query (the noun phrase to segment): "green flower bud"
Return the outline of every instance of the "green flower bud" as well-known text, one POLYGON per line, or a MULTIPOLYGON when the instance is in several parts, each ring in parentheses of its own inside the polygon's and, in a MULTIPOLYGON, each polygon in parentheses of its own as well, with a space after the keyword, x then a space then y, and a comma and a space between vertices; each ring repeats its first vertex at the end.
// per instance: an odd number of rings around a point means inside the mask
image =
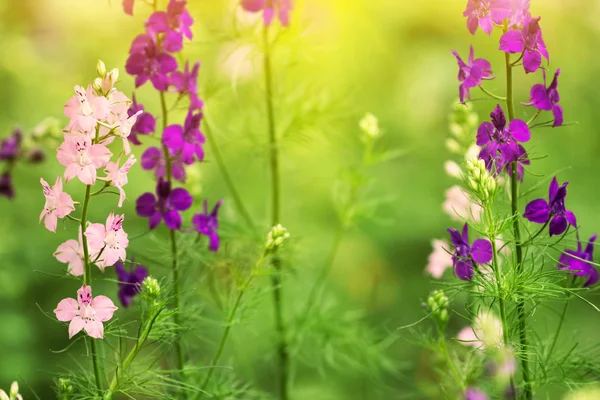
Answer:
POLYGON ((72 393, 74 389, 71 380, 67 378, 59 378, 58 381, 58 390, 60 394, 68 394, 72 393))
POLYGON ((289 232, 282 225, 278 224, 271 229, 267 236, 266 249, 269 252, 274 252, 280 248, 283 244, 290 236, 289 232))
POLYGON ((430 294, 426 302, 428 310, 431 312, 432 316, 439 324, 444 325, 448 322, 449 316, 447 309, 449 304, 449 300, 445 294, 442 290, 436 290, 430 294))
POLYGON ((146 295, 147 297, 152 298, 158 298, 160 294, 161 290, 160 284, 159 283, 156 279, 151 276, 147 276, 142 283, 142 293, 146 295))
POLYGON ((19 387, 17 382, 15 381, 11 384, 10 391, 10 397, 12 398, 16 398, 19 394, 19 387))
POLYGON ((96 70, 100 78, 104 78, 107 72, 106 66, 102 60, 99 60, 97 61, 96 70))
POLYGON ((373 140, 379 137, 381 133, 379 126, 378 120, 372 113, 367 113, 359 122, 360 129, 362 130, 364 140, 373 140))
POLYGON ((491 175, 485 166, 485 162, 480 159, 475 160, 469 160, 466 165, 467 173, 466 181, 467 185, 478 198, 484 202, 490 201, 495 195, 498 189, 498 185, 495 177, 491 175))

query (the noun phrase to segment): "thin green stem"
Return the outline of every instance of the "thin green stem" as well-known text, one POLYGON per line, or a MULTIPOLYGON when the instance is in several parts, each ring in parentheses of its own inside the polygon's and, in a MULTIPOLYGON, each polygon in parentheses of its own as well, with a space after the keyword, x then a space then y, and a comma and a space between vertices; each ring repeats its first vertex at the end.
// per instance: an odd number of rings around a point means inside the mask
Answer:
MULTIPOLYGON (((461 395, 466 391, 466 385, 454 363, 448 351, 447 344, 444 336, 444 332, 438 327, 439 340, 439 344, 441 352, 450 370, 452 376, 455 382, 461 390, 461 395)), ((459 396, 456 398, 462 398, 462 396, 459 396)))
POLYGON ((558 326, 551 345, 548 351, 545 364, 547 365, 550 359, 552 353, 555 347, 563 325, 569 306, 571 300, 571 296, 569 296, 565 301, 565 302, 560 318, 558 326))
POLYGON ((484 87, 480 85, 479 87, 484 93, 493 98, 502 101, 506 101, 506 98, 493 94, 495 93, 490 92, 484 88, 484 87))

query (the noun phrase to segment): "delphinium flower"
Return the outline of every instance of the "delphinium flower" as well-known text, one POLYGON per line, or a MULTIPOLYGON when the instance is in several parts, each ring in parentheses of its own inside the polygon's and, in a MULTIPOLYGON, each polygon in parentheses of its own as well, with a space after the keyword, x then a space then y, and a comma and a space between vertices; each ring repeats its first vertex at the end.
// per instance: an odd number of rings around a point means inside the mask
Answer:
POLYGON ((464 103, 466 99, 470 99, 470 89, 481 85, 483 79, 492 79, 492 71, 490 62, 482 58, 474 59, 474 50, 471 45, 468 61, 466 64, 455 50, 451 52, 457 59, 459 70, 458 79, 461 83, 459 87, 459 92, 460 102, 464 103))
MULTIPOLYGON (((157 179, 166 177, 166 161, 163 150, 156 147, 148 147, 141 156, 141 165, 144 170, 154 170, 157 179)), ((179 181, 185 181, 187 175, 184 162, 183 162, 181 154, 167 149, 169 153, 171 172, 172 178, 179 181)))
POLYGON ((121 262, 117 261, 115 264, 115 269, 118 281, 118 295, 119 300, 124 307, 128 307, 136 295, 140 293, 141 289, 141 284, 148 275, 147 269, 143 265, 132 266, 131 270, 128 270, 121 262))
POLYGON ((565 232, 569 224, 576 228, 577 226, 576 218, 573 212, 565 208, 565 200, 567 193, 567 189, 568 181, 559 186, 557 179, 554 177, 550 184, 549 190, 548 201, 542 198, 536 199, 527 204, 523 217, 532 222, 545 225, 549 223, 549 230, 550 236, 559 235, 565 232))
POLYGON ((494 24, 501 24, 504 19, 510 16, 510 6, 508 0, 468 0, 466 8, 462 15, 467 18, 467 29, 474 35, 479 25, 486 34, 490 35, 493 29, 494 24))
POLYGON ((508 21, 509 29, 522 29, 524 21, 529 14, 530 0, 509 0, 510 4, 510 15, 508 21))
POLYGON ((200 130, 200 122, 203 114, 199 112, 193 113, 190 108, 186 117, 184 125, 171 125, 166 128, 163 134, 163 144, 167 146, 173 153, 180 154, 181 159, 185 164, 189 165, 194 163, 194 156, 198 161, 202 161, 204 157, 203 145, 205 141, 205 137, 200 130))
POLYGON ((455 229, 447 229, 450 235, 451 241, 455 248, 452 259, 454 271, 459 279, 468 281, 472 280, 475 268, 477 268, 477 264, 486 264, 492 260, 492 244, 486 239, 476 239, 471 245, 468 236, 468 224, 463 225, 462 233, 455 229))
POLYGON ((136 206, 136 210, 139 216, 148 217, 150 229, 155 229, 163 219, 166 226, 172 230, 176 230, 180 229, 182 222, 180 212, 189 209, 193 201, 192 196, 183 188, 179 188, 171 189, 171 183, 160 178, 156 186, 156 194, 148 192, 143 194, 137 199, 136 206))
POLYGON ((40 180, 43 189, 43 193, 46 199, 46 202, 39 218, 40 220, 44 219, 44 224, 49 231, 55 232, 56 230, 58 218, 63 218, 65 217, 75 210, 74 203, 70 195, 64 192, 63 191, 63 186, 60 174, 57 178, 54 186, 50 187, 48 183, 42 178, 40 180))
POLYGON ((0 197, 6 197, 13 200, 15 193, 12 179, 12 175, 16 164, 22 161, 26 161, 30 163, 38 163, 44 161, 45 154, 39 146, 35 144, 35 137, 31 136, 26 136, 20 128, 15 128, 9 137, 0 141, 0 162, 4 163, 0 177, 0 197))
POLYGON ((142 113, 138 116, 136 121, 134 125, 132 126, 129 138, 130 143, 137 145, 141 144, 137 136, 138 134, 142 135, 146 135, 151 133, 155 131, 156 123, 154 116, 150 113, 146 111, 144 105, 137 102, 135 94, 132 97, 132 102, 131 106, 128 111, 128 117, 135 115, 141 111, 142 113))
POLYGON ((526 73, 536 72, 540 68, 542 61, 542 56, 549 60, 549 55, 542 37, 542 31, 539 25, 540 17, 533 18, 528 13, 523 20, 523 27, 519 30, 510 30, 503 35, 500 40, 500 50, 510 54, 518 53, 522 53, 523 59, 523 65, 526 73))
POLYGON ((436 239, 432 241, 433 252, 428 256, 428 263, 425 269, 426 272, 436 279, 440 279, 445 271, 449 268, 453 266, 452 256, 447 249, 449 249, 449 246, 447 242, 443 240, 436 239))
POLYGON ((183 0, 170 0, 165 11, 157 11, 150 15, 145 24, 147 31, 150 35, 164 34, 161 38, 163 48, 169 52, 177 52, 183 49, 183 36, 192 39, 191 27, 194 22, 186 8, 187 1, 183 0))
POLYGON ((58 320, 64 322, 70 322, 69 327, 69 338, 71 338, 83 329, 91 337, 101 339, 104 337, 104 328, 103 323, 111 319, 117 308, 111 300, 105 296, 97 296, 92 299, 92 292, 91 287, 84 284, 77 292, 77 299, 70 298, 66 298, 60 301, 54 312, 58 320))
POLYGON ((241 0, 242 7, 247 11, 255 13, 262 12, 264 24, 270 26, 275 16, 277 16, 282 26, 288 26, 290 21, 289 13, 292 9, 292 0, 241 0))
POLYGON ((477 134, 477 145, 484 146, 479 155, 480 159, 484 160, 489 171, 499 173, 506 167, 508 174, 512 176, 511 162, 517 162, 517 179, 522 180, 524 169, 523 165, 529 164, 526 151, 523 146, 519 144, 530 140, 531 133, 527 125, 524 121, 518 119, 514 119, 507 125, 506 117, 502 108, 498 104, 490 115, 492 122, 483 122, 478 129, 477 134))
POLYGON ((130 50, 130 54, 125 67, 127 72, 132 75, 136 76, 135 82, 135 86, 139 87, 150 80, 156 90, 162 91, 166 90, 169 84, 169 79, 168 74, 177 69, 177 62, 175 58, 159 47, 156 37, 148 34, 141 34, 133 40, 130 50))
POLYGON ((128 236, 123 229, 123 225, 124 215, 115 215, 113 211, 108 216, 105 224, 95 223, 89 225, 83 234, 87 237, 89 246, 94 252, 98 252, 98 260, 95 262, 101 270, 108 266, 112 266, 119 260, 125 261, 126 257, 126 249, 129 243, 128 236))
POLYGON ((446 199, 442 205, 442 207, 446 214, 456 221, 462 221, 467 220, 475 222, 479 222, 483 211, 482 207, 472 201, 461 187, 456 185, 445 191, 445 195, 446 199))
POLYGON ((215 205, 210 213, 208 211, 208 203, 206 199, 203 203, 203 212, 195 214, 192 219, 192 222, 195 228, 198 233, 208 237, 209 241, 209 250, 216 252, 219 247, 218 224, 218 213, 223 201, 219 200, 215 205))
POLYGON ((494 348, 502 346, 503 334, 502 323, 493 313, 485 311, 479 311, 475 317, 472 325, 464 328, 457 334, 457 339, 464 345, 473 347, 477 349, 494 348))
POLYGON ((531 105, 539 110, 552 111, 554 116, 554 120, 553 127, 563 126, 563 109, 559 104, 560 98, 557 87, 558 87, 558 77, 561 71, 558 68, 550 85, 551 86, 546 87, 546 71, 542 70, 544 84, 537 84, 532 87, 530 94, 530 103, 525 105, 531 105))
POLYGON ((189 62, 186 62, 183 72, 177 71, 173 72, 170 76, 170 83, 176 90, 180 96, 189 96, 190 102, 190 111, 201 110, 203 106, 203 102, 198 95, 198 86, 197 82, 200 63, 196 62, 190 72, 189 67, 189 62))
POLYGON ((476 388, 471 387, 466 390, 465 395, 465 400, 489 400, 489 397, 482 391, 476 388))
POLYGON ((58 160, 63 166, 67 167, 64 174, 66 183, 77 176, 83 184, 90 185, 94 185, 96 180, 97 173, 97 169, 106 166, 110 159, 112 154, 104 144, 93 144, 91 139, 85 136, 74 136, 66 134, 65 140, 57 150, 57 156, 58 160))
POLYGON ((577 248, 576 250, 566 249, 559 259, 558 269, 570 271, 568 272, 577 277, 584 277, 585 279, 583 286, 587 287, 596 284, 599 278, 599 274, 596 268, 593 264, 593 260, 594 244, 597 238, 597 234, 593 234, 589 240, 584 250, 581 243, 578 240, 577 248))
POLYGON ((106 167, 104 172, 108 175, 104 178, 98 178, 104 180, 109 184, 115 187, 119 190, 119 198, 118 207, 121 207, 124 201, 126 196, 124 191, 123 186, 127 184, 128 180, 127 176, 130 169, 135 163, 137 161, 134 155, 130 155, 126 162, 120 168, 119 165, 120 159, 116 162, 109 162, 106 167))
MULTIPOLYGON (((84 273, 84 257, 81 226, 79 230, 78 240, 70 239, 60 245, 53 254, 59 262, 67 264, 67 272, 75 276, 82 276, 84 273)), ((92 258, 95 258, 96 254, 90 251, 92 258)))

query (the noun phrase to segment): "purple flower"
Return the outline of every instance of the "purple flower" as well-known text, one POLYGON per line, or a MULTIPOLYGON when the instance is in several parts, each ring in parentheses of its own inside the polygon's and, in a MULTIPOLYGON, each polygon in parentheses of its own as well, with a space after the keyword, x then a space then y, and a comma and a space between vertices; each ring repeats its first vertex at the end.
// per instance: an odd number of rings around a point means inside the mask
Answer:
POLYGON ((465 393, 465 400, 489 400, 489 397, 482 391, 478 389, 474 388, 468 388, 465 393))
POLYGON ((467 6, 462 16, 467 17, 467 27, 471 34, 475 35, 478 25, 486 34, 490 35, 493 29, 493 24, 495 23, 501 25, 504 19, 509 17, 511 12, 508 0, 468 0, 467 6))
POLYGON ((130 271, 119 261, 114 264, 118 280, 118 297, 121 303, 124 307, 128 307, 136 295, 141 292, 141 285, 143 281, 148 275, 147 269, 143 266, 139 265, 130 271))
POLYGON ((584 284, 585 287, 590 286, 597 283, 599 276, 598 272, 592 264, 593 260, 594 243, 597 238, 595 233, 589 240, 585 250, 582 251, 582 244, 578 241, 577 250, 565 250, 561 256, 557 268, 563 270, 568 270, 573 276, 585 276, 586 280, 584 284))
POLYGON ((147 34, 141 34, 136 37, 131 45, 129 58, 127 59, 125 68, 128 73, 136 76, 135 83, 135 87, 141 87, 149 78, 156 90, 162 91, 166 91, 169 83, 168 74, 177 69, 177 62, 175 58, 161 50, 157 43, 156 37, 151 36, 147 34))
POLYGON ((168 147, 174 153, 179 153, 183 162, 187 165, 193 164, 195 155, 198 161, 202 161, 204 157, 204 151, 202 146, 205 142, 205 138, 199 129, 202 116, 201 112, 194 113, 190 108, 186 117, 183 128, 181 125, 171 125, 166 128, 163 134, 162 143, 168 147))
POLYGON ((1 141, 0 144, 0 160, 8 160, 12 161, 16 159, 19 153, 23 134, 20 129, 15 129, 10 137, 1 141))
POLYGON ((523 53, 523 62, 524 68, 527 73, 536 72, 541 65, 543 55, 549 61, 549 56, 544 42, 542 36, 542 32, 539 23, 541 17, 532 18, 528 12, 523 21, 523 26, 521 30, 512 30, 504 34, 500 40, 500 50, 509 53, 523 53))
POLYGON ((509 29, 522 29, 524 21, 529 14, 530 0, 510 0, 511 13, 509 17, 509 29))
POLYGON ((531 134, 527 125, 524 121, 517 119, 512 120, 508 125, 502 108, 498 105, 490 114, 492 122, 484 122, 479 126, 476 139, 477 146, 485 146, 479 154, 479 158, 485 161, 487 169, 499 174, 505 166, 508 172, 512 177, 512 171, 511 162, 517 162, 517 179, 522 180, 524 169, 523 165, 528 165, 530 162, 527 157, 525 149, 517 142, 526 142, 530 140, 531 134))
POLYGON ((546 88, 546 74, 545 70, 542 70, 544 84, 537 84, 532 87, 530 94, 531 103, 525 105, 532 105, 539 110, 552 111, 554 115, 554 122, 553 126, 556 127, 563 125, 563 108, 559 105, 560 97, 557 89, 558 83, 558 77, 561 71, 558 68, 549 87, 546 88))
POLYGON ((456 51, 452 51, 452 54, 456 57, 459 68, 458 79, 461 84, 459 87, 459 94, 461 103, 465 103, 465 99, 470 99, 470 89, 481 85, 483 79, 490 79, 492 75, 491 65, 490 62, 482 58, 474 59, 474 51, 473 46, 471 46, 469 55, 468 64, 463 61, 456 51))
POLYGON ((141 195, 136 202, 136 211, 139 216, 145 217, 149 217, 149 226, 151 230, 156 228, 164 218, 166 226, 172 230, 177 230, 181 227, 182 221, 180 211, 184 211, 190 208, 193 201, 192 196, 183 188, 176 188, 171 190, 171 183, 160 178, 156 187, 156 195, 148 192, 141 195))
POLYGON ((223 199, 217 202, 209 215, 208 210, 208 204, 206 199, 203 203, 203 213, 199 213, 194 215, 192 222, 197 232, 208 237, 209 239, 209 249, 215 253, 219 247, 219 237, 217 233, 218 227, 218 221, 217 216, 219 209, 223 202, 223 199))
POLYGON ((456 247, 452 258, 455 274, 462 280, 471 281, 473 276, 476 264, 484 264, 490 262, 492 258, 492 245, 487 239, 476 239, 471 246, 469 242, 468 233, 468 223, 463 226, 462 234, 456 229, 448 229, 451 239, 452 244, 456 247))
MULTIPOLYGON (((162 149, 155 147, 148 147, 141 156, 141 165, 144 170, 155 170, 155 174, 156 178, 162 178, 166 177, 166 161, 162 149)), ((179 154, 173 154, 170 150, 171 168, 171 173, 173 178, 182 182, 186 180, 186 173, 184 165, 179 154)))
POLYGON ((138 115, 136 121, 132 127, 131 132, 128 138, 130 142, 136 145, 140 145, 141 143, 138 138, 137 134, 145 135, 154 132, 156 122, 154 116, 148 112, 146 112, 144 106, 136 101, 135 93, 132 97, 132 102, 131 106, 128 111, 128 116, 130 117, 134 115, 139 111, 143 111, 142 114, 138 115))
POLYGON ((568 224, 574 227, 577 227, 575 214, 565 208, 565 200, 567 193, 567 189, 568 181, 559 187, 556 177, 554 177, 549 188, 549 202, 542 198, 534 200, 527 204, 523 216, 531 222, 541 224, 545 224, 549 222, 549 230, 550 236, 562 234, 567 228, 568 224))
POLYGON ((189 62, 186 62, 183 72, 177 71, 173 72, 170 77, 170 81, 171 83, 181 95, 188 95, 190 99, 190 110, 201 110, 204 104, 198 95, 198 86, 197 81, 200 64, 199 62, 195 63, 191 71, 189 69, 189 62))
POLYGON ((3 174, 0 178, 0 196, 3 196, 8 198, 11 199, 14 197, 14 189, 12 183, 12 178, 9 172, 3 174))
POLYGON ((183 36, 192 39, 192 33, 190 29, 193 23, 193 20, 186 8, 187 1, 183 0, 170 0, 167 7, 167 11, 158 11, 151 14, 145 24, 148 33, 155 35, 161 33, 165 34, 162 44, 163 48, 169 52, 177 52, 182 50, 183 46, 183 36))

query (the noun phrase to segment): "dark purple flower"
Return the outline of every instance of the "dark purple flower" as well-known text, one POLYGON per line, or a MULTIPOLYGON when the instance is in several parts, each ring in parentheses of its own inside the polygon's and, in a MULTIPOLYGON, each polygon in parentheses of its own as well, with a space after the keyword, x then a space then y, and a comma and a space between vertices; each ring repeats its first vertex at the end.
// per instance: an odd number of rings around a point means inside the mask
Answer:
POLYGON ((552 111, 554 116, 554 127, 561 126, 563 123, 563 108, 559 105, 560 97, 557 89, 558 83, 558 77, 561 71, 558 68, 549 87, 546 88, 546 74, 545 70, 542 70, 544 84, 537 84, 532 87, 530 94, 531 103, 525 105, 532 105, 539 110, 552 111))
POLYGON ((141 290, 141 285, 143 281, 148 275, 147 269, 143 266, 139 265, 131 270, 126 269, 124 265, 119 260, 115 264, 115 269, 118 280, 118 297, 121 303, 124 307, 128 307, 131 303, 133 299, 141 290))
POLYGON ((575 276, 585 276, 586 280, 584 284, 585 287, 590 286, 597 283, 599 276, 598 272, 593 265, 593 259, 594 243, 597 238, 596 234, 591 236, 585 249, 582 252, 582 244, 578 241, 577 250, 565 250, 559 259, 558 269, 571 271, 569 272, 575 276))
POLYGON ((452 54, 456 57, 459 68, 458 79, 461 84, 459 87, 459 95, 461 103, 465 103, 465 99, 470 99, 470 89, 481 85, 483 79, 490 79, 492 75, 491 65, 490 62, 482 58, 474 59, 474 51, 473 46, 471 46, 469 56, 468 63, 465 63, 461 58, 456 51, 452 50, 452 54))
POLYGON ((199 62, 195 63, 191 71, 189 69, 189 63, 186 62, 183 72, 177 71, 173 72, 170 77, 170 81, 171 83, 181 95, 188 95, 190 99, 190 110, 201 110, 203 106, 203 102, 198 95, 198 86, 197 81, 200 64, 199 62))
POLYGON ((490 35, 493 29, 493 23, 501 25, 504 19, 509 17, 511 13, 510 4, 509 6, 508 0, 468 0, 467 6, 463 14, 463 16, 467 17, 467 27, 471 34, 475 35, 478 25, 486 34, 490 35))
POLYGON ((567 189, 568 181, 559 187, 556 177, 554 177, 549 188, 549 202, 542 198, 534 200, 527 204, 523 216, 531 222, 541 224, 545 224, 549 222, 549 230, 550 236, 557 235, 564 233, 569 223, 572 227, 577 227, 575 214, 565 208, 565 200, 567 193, 567 189))
POLYGON ((10 137, 1 141, 0 144, 0 160, 15 160, 19 153, 23 134, 20 129, 15 129, 10 137))
POLYGON ((14 189, 12 183, 12 178, 10 174, 11 173, 4 173, 0 178, 0 196, 3 196, 8 198, 11 199, 14 197, 14 189))
POLYGON ((130 117, 134 115, 140 111, 144 111, 137 118, 135 123, 132 127, 131 132, 128 138, 130 142, 136 145, 140 145, 141 143, 138 138, 137 134, 145 135, 154 132, 156 122, 154 116, 148 112, 145 111, 144 105, 137 103, 135 93, 132 97, 132 102, 131 106, 128 111, 128 116, 130 117))
POLYGON ((181 226, 182 221, 180 211, 184 211, 190 208, 193 201, 192 196, 183 188, 176 188, 171 190, 171 183, 160 178, 156 187, 156 195, 149 192, 143 194, 136 200, 136 211, 139 216, 145 217, 149 217, 149 226, 151 230, 156 228, 164 218, 166 226, 172 230, 178 230, 181 226))
POLYGON ((530 140, 531 134, 527 125, 524 121, 517 119, 512 120, 508 125, 503 111, 499 104, 490 114, 492 122, 484 122, 479 126, 477 134, 476 143, 479 146, 485 146, 479 154, 479 158, 485 161, 487 169, 498 174, 506 167, 508 173, 512 177, 512 162, 517 162, 517 178, 522 181, 524 170, 523 164, 528 166, 529 162, 525 148, 517 142, 526 142, 530 140))
POLYGON ((463 226, 462 234, 456 229, 448 229, 451 239, 452 244, 456 247, 452 258, 455 274, 462 280, 470 281, 472 279, 476 265, 474 264, 484 264, 490 262, 492 258, 492 245, 487 239, 476 239, 471 246, 469 242, 468 233, 468 223, 463 226))
MULTIPOLYGON (((162 178, 166 177, 166 161, 164 155, 163 150, 156 147, 148 147, 141 156, 141 165, 144 170, 154 170, 156 178, 162 178)), ((179 153, 174 154, 170 150, 171 168, 171 173, 173 178, 179 181, 185 181, 186 177, 186 173, 185 168, 179 153)))
POLYGON ((182 162, 190 166, 194 161, 195 156, 198 161, 202 161, 204 157, 204 151, 202 146, 205 142, 205 138, 199 129, 202 116, 201 112, 194 113, 190 108, 186 117, 183 128, 181 125, 171 125, 166 128, 163 134, 162 143, 168 147, 172 153, 180 153, 182 162))
POLYGON ((183 49, 183 36, 192 39, 192 33, 190 28, 193 24, 193 20, 186 8, 187 1, 183 0, 170 0, 167 7, 167 11, 158 11, 153 13, 148 19, 145 24, 148 33, 155 35, 161 33, 165 35, 162 41, 162 45, 165 50, 169 52, 177 52, 183 49))
POLYGON ((166 91, 169 83, 168 75, 177 69, 177 62, 175 58, 161 50, 157 43, 156 37, 146 34, 141 34, 136 37, 131 45, 129 58, 127 60, 125 69, 131 75, 136 75, 135 84, 136 87, 142 86, 149 78, 156 90, 162 91, 166 91))
POLYGON ((489 397, 482 391, 478 389, 474 388, 468 388, 465 393, 465 400, 489 400, 489 397))
POLYGON ((541 65, 543 55, 549 61, 549 55, 542 37, 542 32, 539 23, 541 17, 533 18, 528 13, 523 21, 523 26, 521 30, 512 30, 505 33, 500 40, 500 50, 509 53, 523 53, 523 63, 526 73, 536 72, 541 65))
POLYGON ((208 212, 208 204, 206 199, 203 203, 203 213, 199 213, 194 215, 192 222, 197 232, 208 237, 209 239, 209 249, 215 253, 219 247, 219 237, 217 232, 218 228, 218 220, 217 216, 219 209, 222 204, 223 200, 217 202, 210 214, 208 212))

